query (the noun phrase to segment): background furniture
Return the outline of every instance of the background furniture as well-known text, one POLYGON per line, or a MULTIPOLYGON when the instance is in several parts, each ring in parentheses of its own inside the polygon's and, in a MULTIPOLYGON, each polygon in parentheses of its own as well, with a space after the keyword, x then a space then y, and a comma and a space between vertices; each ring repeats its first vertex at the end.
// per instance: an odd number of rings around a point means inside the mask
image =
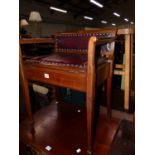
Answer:
POLYGON ((133 40, 134 30, 130 28, 131 29, 118 29, 117 34, 117 35, 121 35, 124 36, 125 50, 124 48, 125 52, 125 62, 124 66, 123 64, 115 64, 114 73, 116 75, 124 75, 125 80, 124 81, 125 86, 124 93, 124 109, 127 110, 129 109, 129 99, 131 87, 131 84, 130 83, 133 79, 132 73, 133 59, 132 54, 133 56, 133 40))

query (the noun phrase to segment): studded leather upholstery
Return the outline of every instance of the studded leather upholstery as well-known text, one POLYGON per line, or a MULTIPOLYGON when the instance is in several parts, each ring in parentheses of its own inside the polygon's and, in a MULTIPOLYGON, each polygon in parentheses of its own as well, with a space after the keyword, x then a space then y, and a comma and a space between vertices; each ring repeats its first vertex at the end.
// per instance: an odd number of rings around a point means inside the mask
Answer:
MULTIPOLYGON (((104 38, 112 37, 115 35, 114 33, 109 31, 106 32, 104 31, 89 32, 85 32, 64 33, 58 33, 56 34, 55 53, 51 55, 42 56, 38 56, 33 58, 29 60, 26 62, 38 64, 51 65, 68 66, 79 67, 81 68, 86 66, 87 62, 87 54, 86 56, 88 49, 88 42, 90 38, 90 37, 95 36, 98 38, 101 38, 106 37, 104 38), (79 55, 78 52, 82 52, 82 55, 79 55), (71 52, 73 54, 68 53, 67 55, 67 52, 71 52)), ((110 50, 113 44, 110 43, 110 44, 103 45, 100 50, 102 51, 100 52, 106 52, 110 50)))
MULTIPOLYGON (((58 52, 73 51, 74 49, 75 54, 78 50, 79 51, 86 53, 87 53, 88 47, 88 42, 90 38, 90 37, 95 36, 98 38, 102 38, 104 37, 109 38, 107 37, 111 37, 114 35, 110 32, 86 32, 84 33, 60 33, 56 35, 56 52, 58 52)), ((106 49, 107 51, 107 44, 106 46, 105 44, 103 49, 106 49)))

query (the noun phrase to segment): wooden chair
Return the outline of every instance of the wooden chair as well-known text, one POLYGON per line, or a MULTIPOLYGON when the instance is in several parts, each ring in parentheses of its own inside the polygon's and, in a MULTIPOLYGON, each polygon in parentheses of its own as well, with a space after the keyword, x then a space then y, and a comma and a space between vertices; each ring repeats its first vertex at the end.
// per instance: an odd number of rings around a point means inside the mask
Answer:
POLYGON ((106 100, 108 116, 110 113, 110 106, 111 88, 112 74, 112 70, 114 55, 114 50, 116 30, 115 29, 107 30, 86 31, 82 32, 76 32, 56 33, 55 44, 55 52, 51 55, 47 56, 35 57, 29 60, 23 61, 20 53, 20 72, 21 80, 25 97, 27 110, 29 115, 30 121, 33 121, 29 96, 28 88, 27 84, 28 82, 27 80, 33 81, 37 81, 62 87, 66 87, 75 90, 81 91, 86 93, 86 98, 87 120, 87 146, 88 154, 92 154, 93 144, 93 124, 95 100, 95 93, 96 87, 102 84, 107 80, 107 91, 106 100))

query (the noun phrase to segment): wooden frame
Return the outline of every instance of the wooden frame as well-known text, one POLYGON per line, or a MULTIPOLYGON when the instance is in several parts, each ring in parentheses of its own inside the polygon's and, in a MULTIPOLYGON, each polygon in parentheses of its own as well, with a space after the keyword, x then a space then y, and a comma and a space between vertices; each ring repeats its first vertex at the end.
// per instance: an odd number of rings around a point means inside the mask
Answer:
MULTIPOLYGON (((96 53, 95 46, 110 43, 112 44, 112 48, 110 52, 110 55, 114 53, 114 42, 115 38, 114 37, 110 38, 100 38, 100 39, 94 36, 89 39, 88 48, 88 61, 87 68, 82 70, 78 68, 63 66, 64 67, 57 66, 53 66, 35 65, 31 65, 24 63, 23 63, 21 51, 20 49, 20 74, 23 90, 24 96, 25 94, 26 105, 30 121, 33 122, 33 117, 32 115, 28 89, 28 81, 26 80, 31 80, 48 83, 48 84, 52 84, 57 86, 66 87, 73 89, 78 90, 82 92, 86 92, 86 98, 87 118, 87 136, 88 154, 92 154, 93 146, 93 122, 94 112, 95 90, 96 86, 101 84, 105 81, 107 80, 107 104, 108 109, 107 111, 109 115, 110 111, 110 100, 112 71, 113 61, 114 60, 110 59, 97 67, 96 68, 95 55, 96 53), (48 78, 43 77, 46 74, 48 74, 48 78), (96 77, 96 74, 98 74, 101 76, 96 77)), ((35 43, 38 41, 33 39, 32 41, 20 41, 20 44, 35 43)), ((46 40, 42 39, 42 42, 40 38, 39 43, 46 42, 46 40)), ((116 34, 116 30, 111 30, 114 35, 116 34)), ((113 56, 110 56, 110 58, 113 58, 113 56)), ((110 30, 107 31, 110 32, 110 30)))
POLYGON ((125 80, 124 84, 125 82, 124 97, 124 108, 125 110, 129 110, 129 100, 131 87, 130 82, 132 79, 132 66, 133 62, 132 58, 133 50, 133 38, 134 30, 130 28, 128 29, 118 29, 117 34, 118 35, 124 35, 125 37, 125 63, 124 65, 119 64, 115 64, 114 74, 117 75, 121 75, 125 77, 125 80))

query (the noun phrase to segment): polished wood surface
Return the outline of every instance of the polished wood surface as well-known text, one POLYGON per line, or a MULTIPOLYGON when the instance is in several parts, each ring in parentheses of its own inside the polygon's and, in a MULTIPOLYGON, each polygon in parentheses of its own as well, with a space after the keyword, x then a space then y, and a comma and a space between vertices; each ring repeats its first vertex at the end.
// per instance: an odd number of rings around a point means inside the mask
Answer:
POLYGON ((22 38, 18 41, 20 41, 20 44, 28 44, 41 43, 54 43, 54 39, 50 38, 22 38))
MULTIPOLYGON (((42 109, 34 114, 34 125, 32 126, 30 125, 28 120, 24 120, 20 125, 20 140, 24 143, 40 153, 39 155, 45 154, 48 155, 73 155, 77 154, 76 149, 80 148, 81 150, 80 155, 87 155, 87 132, 86 130, 87 126, 86 107, 83 107, 69 104, 61 103, 57 104, 54 102, 50 105, 42 109), (44 148, 48 145, 52 147, 52 151, 48 151, 44 148)), ((101 109, 97 125, 97 127, 95 136, 94 151, 93 155, 108 155, 113 139, 118 127, 120 120, 113 118, 108 122, 106 116, 101 109)))
POLYGON ((72 72, 71 70, 64 67, 57 69, 54 67, 47 67, 49 66, 44 67, 40 67, 36 65, 25 65, 24 68, 26 78, 30 80, 43 82, 48 84, 52 84, 57 86, 66 87, 77 90, 84 92, 85 92, 86 88, 86 74, 81 72, 77 70, 72 72), (49 76, 49 78, 45 78, 44 75, 44 74, 48 74, 49 76))

